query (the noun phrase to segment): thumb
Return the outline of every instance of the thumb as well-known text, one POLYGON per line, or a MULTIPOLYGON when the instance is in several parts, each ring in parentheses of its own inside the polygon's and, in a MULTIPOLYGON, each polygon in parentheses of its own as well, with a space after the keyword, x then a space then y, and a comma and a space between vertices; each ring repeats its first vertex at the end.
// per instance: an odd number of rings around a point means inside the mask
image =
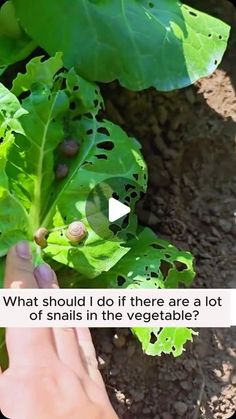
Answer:
POLYGON ((5 288, 38 288, 36 281, 34 277, 34 269, 32 261, 32 257, 29 244, 27 241, 21 241, 11 248, 7 255, 4 285, 5 288))

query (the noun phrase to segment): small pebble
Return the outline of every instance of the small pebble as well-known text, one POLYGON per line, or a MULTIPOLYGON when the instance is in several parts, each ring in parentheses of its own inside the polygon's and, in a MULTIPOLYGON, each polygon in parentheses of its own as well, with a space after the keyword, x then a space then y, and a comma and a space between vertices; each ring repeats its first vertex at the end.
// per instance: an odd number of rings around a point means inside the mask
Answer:
POLYGON ((164 419, 173 419, 173 417, 170 413, 166 412, 162 413, 162 414, 161 418, 164 419))
POLYGON ((222 377, 222 372, 220 370, 216 369, 214 371, 216 377, 218 378, 222 377))
POLYGON ((231 381, 232 385, 236 385, 236 374, 233 374, 231 377, 231 381))
POLYGON ((232 226, 230 222, 226 220, 220 219, 219 221, 219 225, 221 228, 223 232, 228 233, 231 231, 232 226))
POLYGON ((102 343, 102 348, 103 352, 107 354, 111 354, 113 350, 113 346, 112 343, 106 340, 102 343))
POLYGON ((177 414, 181 417, 183 417, 187 411, 188 407, 187 406, 184 402, 178 401, 174 404, 174 407, 177 414))
POLYGON ((131 357, 135 354, 135 351, 136 349, 134 344, 130 344, 128 347, 127 352, 128 356, 131 357))
POLYGON ((119 334, 115 334, 113 338, 113 342, 114 344, 117 348, 121 348, 125 346, 126 340, 124 335, 119 334))
POLYGON ((187 88, 185 91, 185 95, 188 102, 192 105, 195 103, 195 97, 193 92, 191 88, 187 88))
POLYGON ((106 362, 104 358, 102 356, 98 356, 98 360, 99 368, 100 370, 104 370, 106 366, 106 362))

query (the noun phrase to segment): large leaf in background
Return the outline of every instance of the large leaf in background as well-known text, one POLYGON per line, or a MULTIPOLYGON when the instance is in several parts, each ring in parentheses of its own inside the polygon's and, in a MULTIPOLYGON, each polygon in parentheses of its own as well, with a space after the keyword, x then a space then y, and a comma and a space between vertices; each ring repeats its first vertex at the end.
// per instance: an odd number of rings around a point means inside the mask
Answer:
POLYGON ((18 16, 26 32, 42 47, 51 55, 60 50, 64 55, 64 60, 67 67, 75 66, 81 76, 89 80, 107 82, 118 79, 121 85, 133 90, 140 90, 153 86, 160 90, 166 91, 186 86, 194 82, 201 77, 211 74, 220 62, 226 47, 229 33, 229 26, 219 20, 194 9, 175 0, 118 0, 114 1, 110 0, 58 0, 14 0, 18 16))
POLYGON ((33 50, 36 46, 35 42, 26 35, 20 26, 17 19, 15 15, 15 10, 12 1, 7 1, 1 6, 0 11, 0 75, 10 65, 23 59, 29 55, 33 50))
MULTIPOLYGON (((13 105, 20 107, 20 129, 17 133, 17 124, 13 118, 15 128, 10 144, 6 136, 8 131, 2 132, 3 142, 0 146, 0 153, 3 170, 0 188, 5 188, 3 193, 13 196, 16 207, 24 210, 24 215, 28 228, 24 230, 23 215, 14 213, 9 227, 2 215, 1 220, 0 251, 5 255, 8 249, 4 237, 11 237, 11 243, 26 237, 32 241, 34 234, 39 227, 43 226, 49 229, 48 245, 44 253, 59 262, 80 271, 87 278, 91 278, 109 269, 123 256, 128 252, 129 248, 123 246, 124 238, 105 241, 92 230, 87 221, 85 210, 86 202, 92 188, 108 178, 125 176, 129 180, 133 180, 134 174, 138 176, 140 188, 145 191, 146 183, 146 169, 140 151, 140 146, 136 140, 130 138, 117 126, 107 121, 98 122, 95 117, 103 102, 97 85, 82 80, 72 69, 68 74, 58 73, 62 65, 61 57, 58 53, 55 57, 43 62, 38 58, 33 59, 27 66, 26 75, 19 74, 13 84, 13 91, 20 95, 24 91, 24 97, 21 108, 17 98, 5 88, 6 103, 2 123, 6 125, 5 113, 16 110, 13 105), (76 246, 71 244, 65 234, 66 226, 75 220, 83 220, 88 230, 88 236, 82 244, 76 246), (68 137, 77 140, 80 146, 79 154, 73 158, 64 158, 58 149, 59 142, 68 137), (66 179, 59 181, 54 178, 55 164, 61 160, 68 165, 69 171, 66 179), (112 143, 112 149, 100 149, 104 142, 112 143)), ((8 201, 4 204, 4 196, 0 200, 0 210, 8 213, 4 205, 9 205, 8 201)))

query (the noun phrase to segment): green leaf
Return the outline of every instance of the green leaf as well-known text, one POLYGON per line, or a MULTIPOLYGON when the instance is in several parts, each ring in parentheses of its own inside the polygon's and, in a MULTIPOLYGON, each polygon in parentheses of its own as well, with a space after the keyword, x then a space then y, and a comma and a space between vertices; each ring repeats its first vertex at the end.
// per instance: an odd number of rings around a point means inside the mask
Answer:
POLYGON ((71 0, 68 5, 68 0, 39 0, 34 2, 30 0, 14 0, 18 16, 27 33, 42 47, 51 55, 58 51, 63 51, 65 64, 69 68, 74 65, 81 76, 89 80, 107 82, 118 79, 121 85, 133 90, 140 90, 153 86, 160 90, 166 91, 186 86, 194 82, 201 77, 207 76, 213 72, 221 60, 226 47, 229 34, 229 26, 219 20, 194 9, 175 0, 155 0, 151 2, 146 0, 118 0, 114 1, 100 0, 96 1, 84 0, 71 0))
POLYGON ((110 288, 115 288, 119 287, 126 288, 177 288, 181 284, 188 286, 191 284, 195 275, 193 265, 193 257, 189 252, 181 251, 169 243, 156 237, 156 236, 149 228, 145 228, 138 236, 127 244, 131 249, 114 267, 107 272, 96 278, 96 283, 100 282, 110 288))
MULTIPOLYGON (((132 181, 135 173, 139 178, 140 189, 145 190, 146 184, 146 169, 137 141, 127 136, 122 129, 107 121, 99 122, 96 116, 103 103, 98 86, 83 80, 72 70, 67 74, 63 71, 58 73, 61 64, 61 57, 59 53, 54 57, 44 62, 34 58, 27 67, 27 75, 18 75, 13 85, 13 91, 18 93, 25 92, 21 107, 16 97, 6 89, 2 87, 5 94, 2 125, 13 127, 10 132, 11 142, 7 139, 8 131, 2 131, 3 142, 0 146, 0 157, 4 171, 0 183, 0 192, 2 187, 5 193, 0 198, 0 209, 11 218, 6 224, 6 216, 1 216, 0 252, 5 255, 10 245, 23 238, 27 238, 32 241, 36 230, 42 226, 49 230, 48 245, 43 252, 45 256, 77 270, 87 278, 92 278, 108 270, 130 250, 123 245, 124 238, 105 241, 92 230, 86 217, 86 203, 92 188, 112 177, 122 177, 132 181), (75 220, 82 220, 88 229, 88 235, 83 243, 76 246, 71 244, 65 234, 68 224, 75 220), (58 147, 64 138, 72 138, 79 142, 80 152, 73 158, 64 158, 58 147), (55 166, 61 161, 67 165, 69 170, 67 177, 59 182, 55 177, 55 166), (110 141, 112 149, 103 149, 101 158, 99 145, 110 141), (6 113, 13 114, 14 118, 6 118, 6 113), (11 210, 10 197, 15 206, 11 210), (10 198, 4 202, 4 195, 10 198), (19 120, 15 117, 18 109, 19 120), (5 240, 10 237, 9 245, 5 240)), ((132 198, 131 207, 136 202, 137 198, 132 198)))
POLYGON ((138 338, 142 345, 143 351, 148 355, 154 356, 163 354, 172 354, 176 357, 181 355, 184 350, 184 346, 187 341, 192 341, 192 336, 197 333, 190 329, 181 327, 179 328, 133 328, 132 330, 135 336, 138 338))
MULTIPOLYGON (((146 228, 140 231, 136 238, 126 244, 130 247, 130 251, 113 266, 108 272, 104 272, 88 284, 92 288, 152 288, 178 288, 179 285, 190 286, 195 275, 193 265, 193 257, 189 252, 181 251, 164 240, 158 239, 150 229, 146 228)), ((192 336, 196 333, 187 328, 163 328, 137 327, 131 329, 134 334, 140 341, 144 352, 149 355, 160 355, 164 353, 172 354, 177 357, 183 352, 185 343, 192 340, 192 336)), ((78 273, 58 269, 58 277, 62 287, 88 287, 85 279, 78 275, 78 273)))
POLYGON ((9 180, 6 173, 6 168, 10 150, 14 142, 14 133, 22 134, 23 130, 19 121, 19 120, 26 112, 21 106, 16 97, 1 84, 0 85, 0 136, 1 140, 0 149, 0 256, 5 255, 10 246, 18 240, 18 239, 27 237, 29 228, 29 222, 27 214, 24 207, 12 192, 9 187, 9 180))
POLYGON ((2 74, 8 66, 27 57, 33 50, 36 46, 35 42, 30 39, 24 32, 20 26, 17 19, 15 15, 15 9, 12 1, 10 0, 2 5, 0 9, 0 74, 2 74))
POLYGON ((26 72, 23 74, 19 72, 13 82, 13 85, 11 91, 18 97, 21 93, 29 91, 33 83, 41 83, 46 85, 50 88, 52 88, 54 81, 54 75, 63 67, 62 54, 58 53, 55 56, 45 61, 42 61, 43 57, 41 56, 33 58, 26 66, 26 72))

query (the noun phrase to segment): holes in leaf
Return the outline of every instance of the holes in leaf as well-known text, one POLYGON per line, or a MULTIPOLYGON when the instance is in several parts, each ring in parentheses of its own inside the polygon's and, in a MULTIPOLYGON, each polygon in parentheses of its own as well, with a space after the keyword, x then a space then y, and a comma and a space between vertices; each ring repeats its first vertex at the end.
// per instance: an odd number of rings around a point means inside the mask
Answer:
POLYGON ((186 264, 179 261, 175 261, 175 265, 176 269, 180 272, 184 271, 187 267, 186 264))
POLYGON ((135 174, 133 174, 134 179, 137 181, 138 181, 139 176, 136 172, 135 174))
POLYGON ((137 197, 137 193, 134 191, 133 191, 130 196, 132 197, 130 198, 136 198, 137 197))
POLYGON ((104 141, 102 142, 98 144, 97 143, 97 148, 107 150, 112 150, 114 147, 114 143, 110 141, 104 141))
POLYGON ((93 102, 95 107, 97 107, 99 103, 99 102, 96 98, 93 102))
POLYGON ((128 195, 125 199, 125 202, 130 203, 131 199, 128 195))
POLYGON ((100 155, 95 155, 98 159, 102 159, 107 160, 107 155, 103 154, 98 154, 100 155))
POLYGON ((118 286, 123 286, 126 281, 126 279, 124 277, 120 276, 117 277, 117 282, 118 286))
POLYGON ((151 344, 155 344, 157 340, 157 336, 152 332, 151 331, 150 338, 150 342, 151 344))
POLYGON ((115 192, 113 192, 112 195, 113 198, 119 200, 119 195, 115 192))
POLYGON ((76 108, 76 102, 72 101, 70 104, 70 108, 71 110, 75 110, 76 108))
POLYGON ((109 131, 104 127, 99 127, 97 130, 97 132, 103 134, 107 136, 109 136, 109 131))
POLYGON ((222 35, 219 35, 219 39, 222 40, 223 39, 222 35))
POLYGON ((151 2, 149 2, 149 7, 152 8, 154 7, 154 4, 151 2))
POLYGON ((0 137, 0 144, 2 144, 4 140, 4 138, 2 137, 0 137))
POLYGON ((154 243, 150 246, 153 247, 154 249, 158 249, 161 250, 164 248, 162 246, 156 243, 154 243))
POLYGON ((123 230, 124 229, 128 226, 129 219, 129 216, 127 215, 124 219, 121 226, 123 230))
POLYGON ((212 36, 211 32, 210 34, 209 32, 208 37, 211 38, 212 36))
POLYGON ((166 278, 170 269, 172 268, 172 265, 170 263, 163 260, 162 259, 160 266, 160 268, 159 268, 164 278, 166 278))
POLYGON ((109 227, 109 230, 112 231, 113 234, 116 235, 121 231, 121 227, 115 224, 111 224, 109 227))
POLYGON ((87 136, 88 135, 92 135, 93 133, 93 129, 90 129, 86 131, 87 136))
POLYGON ((217 65, 218 63, 217 59, 216 61, 215 59, 214 64, 217 65))
POLYGON ((135 189, 135 186, 130 184, 126 184, 125 186, 125 190, 128 192, 131 188, 132 190, 135 189))
POLYGON ((156 278, 158 278, 158 274, 155 272, 151 272, 151 277, 156 278))
POLYGON ((199 16, 194 12, 191 10, 189 10, 189 14, 195 17, 199 16))

